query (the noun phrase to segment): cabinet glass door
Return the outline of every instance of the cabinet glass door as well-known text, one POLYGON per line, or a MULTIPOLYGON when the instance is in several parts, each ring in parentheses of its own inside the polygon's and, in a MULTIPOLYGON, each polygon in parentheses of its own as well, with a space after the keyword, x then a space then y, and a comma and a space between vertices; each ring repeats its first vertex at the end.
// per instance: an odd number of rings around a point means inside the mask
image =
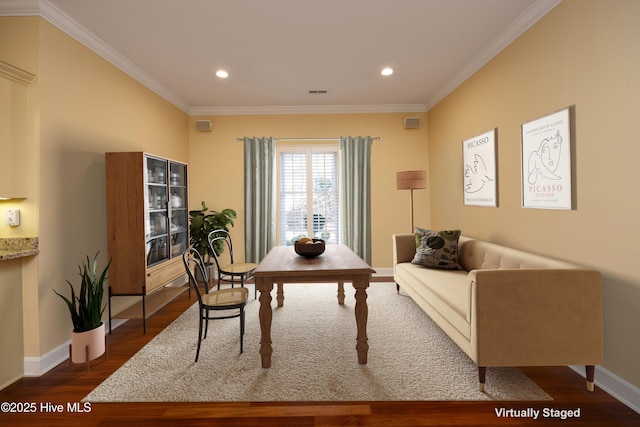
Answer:
POLYGON ((169 258, 169 226, 168 191, 168 162, 163 159, 156 158, 149 156, 145 156, 145 165, 144 169, 145 177, 145 222, 147 266, 153 265, 166 260, 169 258))
POLYGON ((170 162, 169 186, 170 202, 169 200, 170 222, 170 240, 171 244, 170 253, 171 258, 177 257, 182 255, 188 246, 189 238, 188 234, 189 228, 188 218, 187 183, 187 166, 176 162, 170 162))

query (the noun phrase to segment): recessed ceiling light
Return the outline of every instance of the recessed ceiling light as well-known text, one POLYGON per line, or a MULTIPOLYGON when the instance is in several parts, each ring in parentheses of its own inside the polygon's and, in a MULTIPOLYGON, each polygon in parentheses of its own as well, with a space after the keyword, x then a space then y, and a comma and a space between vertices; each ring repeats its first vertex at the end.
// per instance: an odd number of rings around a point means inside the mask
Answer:
POLYGON ((227 78, 229 75, 227 71, 223 70, 220 70, 216 71, 216 76, 220 78, 227 78))
POLYGON ((389 67, 382 69, 381 73, 383 76, 387 76, 392 75, 394 71, 393 70, 392 68, 387 68, 389 67))

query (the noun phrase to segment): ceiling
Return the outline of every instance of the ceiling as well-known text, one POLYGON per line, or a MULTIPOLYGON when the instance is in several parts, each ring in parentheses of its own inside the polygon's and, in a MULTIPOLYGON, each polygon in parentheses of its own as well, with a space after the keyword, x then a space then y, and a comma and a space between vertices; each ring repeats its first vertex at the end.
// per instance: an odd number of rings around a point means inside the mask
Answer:
POLYGON ((189 114, 232 114, 314 112, 426 111, 561 1, 558 0, 166 0, 2 0, 0 14, 8 14, 3 6, 12 5, 14 14, 39 14, 140 81, 189 114), (383 67, 392 67, 395 72, 386 78, 379 73, 383 67), (214 73, 224 68, 230 76, 221 80, 214 73), (308 91, 324 91, 328 93, 312 94, 308 91))

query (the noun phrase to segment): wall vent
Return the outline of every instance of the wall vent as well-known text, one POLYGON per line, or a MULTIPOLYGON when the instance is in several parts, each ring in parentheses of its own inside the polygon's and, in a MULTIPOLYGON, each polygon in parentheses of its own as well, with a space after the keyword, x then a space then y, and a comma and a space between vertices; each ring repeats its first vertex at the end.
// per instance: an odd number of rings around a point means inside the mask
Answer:
POLYGON ((196 120, 196 129, 201 132, 208 131, 212 131, 213 125, 213 123, 209 120, 196 120))
POLYGON ((414 129, 419 128, 420 121, 420 117, 405 117, 403 121, 403 125, 405 129, 414 129))

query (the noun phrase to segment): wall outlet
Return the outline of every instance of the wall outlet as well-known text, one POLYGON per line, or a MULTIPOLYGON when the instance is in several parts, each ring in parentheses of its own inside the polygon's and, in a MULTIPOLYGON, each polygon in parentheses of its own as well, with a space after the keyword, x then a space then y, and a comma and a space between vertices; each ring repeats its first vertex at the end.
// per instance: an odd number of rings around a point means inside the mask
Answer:
POLYGON ((5 224, 13 227, 21 225, 20 224, 20 210, 16 209, 12 209, 14 210, 10 210, 6 211, 6 219, 5 224))

